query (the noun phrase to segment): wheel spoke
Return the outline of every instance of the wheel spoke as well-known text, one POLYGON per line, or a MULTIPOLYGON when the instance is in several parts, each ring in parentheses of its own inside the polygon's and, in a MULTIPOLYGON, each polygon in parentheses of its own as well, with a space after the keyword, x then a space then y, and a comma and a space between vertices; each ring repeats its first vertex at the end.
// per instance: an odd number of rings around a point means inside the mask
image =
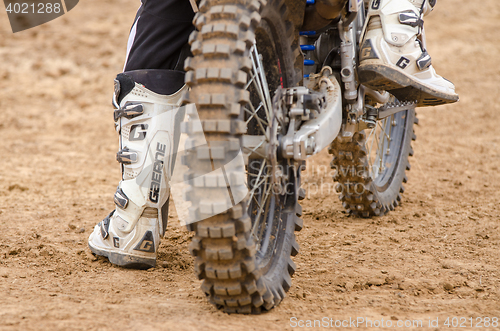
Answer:
POLYGON ((379 120, 379 122, 377 122, 377 124, 380 128, 383 133, 388 140, 390 141, 390 137, 386 132, 384 127, 385 127, 387 123, 387 119, 384 119, 383 122, 384 122, 384 126, 381 125, 379 120))
POLYGON ((257 205, 259 208, 260 210, 261 206, 259 202, 255 196, 253 196, 252 199, 257 205))
POLYGON ((259 183, 260 177, 261 176, 267 162, 266 163, 266 159, 263 160, 263 161, 260 169, 256 179, 256 184, 252 189, 250 192, 250 199, 251 201, 253 197, 257 188, 259 187, 259 183))
MULTIPOLYGON (((257 174, 253 174, 249 173, 248 175, 252 177, 257 177, 258 175, 257 174)), ((266 175, 262 176, 267 178, 271 176, 272 175, 267 174, 269 175, 266 175)))
MULTIPOLYGON (((376 137, 375 141, 377 146, 376 153, 375 157, 374 164, 377 168, 377 177, 380 173, 382 168, 380 162, 380 153, 381 149, 380 144, 380 139, 381 139, 380 135, 376 135, 376 137)), ((375 176, 374 180, 376 178, 375 176)))
POLYGON ((374 171, 373 170, 373 163, 371 158, 373 146, 376 138, 374 137, 375 135, 376 128, 372 129, 367 139, 368 142, 371 136, 372 138, 370 146, 368 153, 368 159, 370 167, 371 167, 370 172, 374 171))
POLYGON ((258 237, 255 235, 255 231, 257 228, 257 224, 260 224, 260 218, 266 206, 269 202, 268 197, 269 197, 272 186, 273 185, 266 185, 268 186, 265 194, 263 200, 264 203, 261 206, 259 203, 259 209, 255 218, 255 222, 254 223, 251 231, 252 235, 258 239, 262 234, 263 230, 264 232, 264 227, 261 227, 261 230, 258 237))
POLYGON ((386 140, 389 145, 390 141, 390 136, 386 133, 385 128, 387 125, 387 119, 383 120, 383 125, 379 123, 378 123, 381 129, 381 139, 380 137, 381 142, 378 146, 378 160, 380 168, 378 169, 380 169, 379 173, 383 171, 385 169, 384 166, 385 152, 386 140))
POLYGON ((272 110, 271 104, 271 100, 268 86, 267 81, 265 75, 263 71, 262 64, 260 60, 260 57, 257 51, 255 43, 251 50, 252 67, 254 71, 254 75, 258 79, 254 79, 253 82, 255 86, 260 98, 263 103, 267 118, 269 119, 271 118, 270 113, 271 108, 272 110))
POLYGON ((259 84, 259 80, 254 80, 253 83, 254 84, 260 99, 261 99, 261 104, 258 106, 262 105, 264 106, 264 110, 268 119, 270 118, 270 115, 267 104, 266 103, 263 99, 264 99, 264 95, 261 90, 261 86, 259 84))
POLYGON ((386 157, 386 151, 389 151, 391 141, 391 137, 393 132, 392 123, 394 120, 394 115, 390 115, 392 116, 376 123, 376 127, 372 129, 366 139, 367 143, 366 146, 370 145, 369 146, 368 151, 368 162, 370 167, 370 171, 374 180, 383 172, 384 168, 384 164, 386 157), (374 146, 376 148, 374 151, 374 146))
MULTIPOLYGON (((258 121, 260 125, 262 130, 265 131, 263 128, 263 124, 267 126, 268 126, 268 122, 258 116, 258 112, 262 106, 263 105, 261 102, 257 108, 258 109, 254 109, 253 105, 250 104, 251 107, 253 111, 249 110, 250 109, 244 108, 244 109, 247 113, 251 115, 247 120, 246 122, 247 126, 249 122, 254 118, 258 121)), ((266 133, 264 132, 263 132, 264 134, 266 133)))
POLYGON ((255 79, 255 75, 251 74, 250 75, 251 78, 250 79, 245 86, 244 89, 247 90, 248 88, 252 83, 255 79))

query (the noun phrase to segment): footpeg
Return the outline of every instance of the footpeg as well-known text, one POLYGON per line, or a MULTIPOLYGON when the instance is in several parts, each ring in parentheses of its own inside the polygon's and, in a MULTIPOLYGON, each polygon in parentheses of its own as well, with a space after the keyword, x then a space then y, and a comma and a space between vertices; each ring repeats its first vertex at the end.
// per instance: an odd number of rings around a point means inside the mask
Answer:
POLYGON ((398 102, 390 103, 386 104, 378 109, 378 120, 380 120, 390 116, 401 111, 412 109, 416 107, 418 102, 416 101, 408 101, 406 102, 398 102))

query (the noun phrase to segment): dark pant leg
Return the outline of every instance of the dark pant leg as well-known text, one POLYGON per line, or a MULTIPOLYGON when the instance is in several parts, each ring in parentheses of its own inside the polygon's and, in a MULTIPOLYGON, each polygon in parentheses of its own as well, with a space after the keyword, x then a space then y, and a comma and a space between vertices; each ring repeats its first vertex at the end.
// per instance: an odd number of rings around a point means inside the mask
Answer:
POLYGON ((184 59, 189 50, 186 45, 190 34, 194 29, 192 22, 194 13, 188 0, 142 0, 142 4, 137 14, 135 22, 131 32, 129 43, 132 43, 128 53, 124 71, 144 69, 168 69, 183 70, 183 65, 184 59))

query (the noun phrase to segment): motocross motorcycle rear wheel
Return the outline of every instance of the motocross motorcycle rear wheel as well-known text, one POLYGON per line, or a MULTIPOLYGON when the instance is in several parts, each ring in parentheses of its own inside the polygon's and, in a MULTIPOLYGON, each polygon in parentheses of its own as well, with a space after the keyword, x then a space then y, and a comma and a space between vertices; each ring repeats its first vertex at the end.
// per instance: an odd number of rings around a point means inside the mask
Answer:
MULTIPOLYGON (((272 101, 277 89, 292 86, 294 79, 294 54, 300 53, 292 46, 294 36, 293 25, 287 21, 288 11, 283 0, 203 0, 194 19, 196 29, 189 39, 193 56, 185 61, 186 83, 191 88, 185 99, 185 103, 194 103, 210 152, 206 153, 206 147, 193 147, 183 161, 190 170, 190 178, 202 177, 208 164, 215 170, 234 160, 241 151, 243 135, 264 137, 263 143, 269 144, 277 135, 272 136, 270 126, 274 119, 272 101)), ((252 154, 242 169, 225 170, 224 179, 244 178, 249 194, 226 211, 189 225, 195 234, 190 245, 190 253, 195 256, 195 273, 203 280, 202 289, 212 304, 228 313, 256 313, 271 309, 280 303, 291 286, 291 277, 296 268, 290 257, 299 253, 294 231, 302 229, 301 208, 297 201, 299 197, 300 171, 298 164, 256 151, 250 151, 243 149, 243 153, 252 154), (276 190, 272 180, 278 166, 281 170, 281 190, 276 190)), ((201 206, 194 211, 200 213, 202 206, 215 209, 228 201, 219 201, 215 189, 206 181, 188 191, 193 207, 201 206)), ((188 137, 196 137, 194 130, 187 130, 188 137)))

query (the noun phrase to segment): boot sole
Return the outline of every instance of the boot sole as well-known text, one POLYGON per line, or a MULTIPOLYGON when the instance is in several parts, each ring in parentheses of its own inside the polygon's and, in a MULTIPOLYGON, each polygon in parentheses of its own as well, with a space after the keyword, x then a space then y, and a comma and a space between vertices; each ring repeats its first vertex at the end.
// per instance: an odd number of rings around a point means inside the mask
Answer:
POLYGON ((389 92, 395 96, 399 101, 417 101, 417 107, 433 106, 457 102, 460 98, 455 94, 451 94, 435 91, 395 69, 389 66, 382 64, 361 64, 358 69, 358 75, 360 82, 366 86, 375 90, 384 90, 389 92))
POLYGON ((105 251, 92 246, 89 241, 88 245, 90 249, 94 254, 108 258, 108 259, 112 264, 127 268, 134 269, 139 269, 143 270, 155 267, 156 263, 156 259, 150 259, 131 255, 122 253, 105 251))

